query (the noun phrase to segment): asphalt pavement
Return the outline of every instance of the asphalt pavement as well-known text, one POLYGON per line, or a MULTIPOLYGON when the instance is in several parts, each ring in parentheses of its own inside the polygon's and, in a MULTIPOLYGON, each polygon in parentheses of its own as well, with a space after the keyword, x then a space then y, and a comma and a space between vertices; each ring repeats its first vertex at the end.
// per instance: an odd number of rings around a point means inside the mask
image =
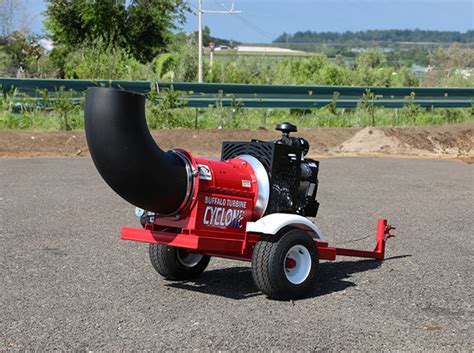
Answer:
POLYGON ((317 283, 306 299, 285 302, 271 301, 255 289, 248 263, 213 258, 206 272, 195 282, 169 282, 161 279, 151 266, 145 244, 119 240, 119 226, 140 226, 133 207, 118 197, 102 180, 89 159, 0 159, 0 350, 73 350, 96 351, 139 350, 269 350, 378 351, 385 350, 472 351, 474 347, 473 273, 474 247, 474 166, 455 161, 367 158, 338 158, 321 160, 319 199, 321 206, 316 222, 326 234, 331 245, 371 250, 374 245, 377 218, 387 218, 396 228, 396 238, 388 240, 385 262, 341 257, 335 262, 321 262, 317 283))

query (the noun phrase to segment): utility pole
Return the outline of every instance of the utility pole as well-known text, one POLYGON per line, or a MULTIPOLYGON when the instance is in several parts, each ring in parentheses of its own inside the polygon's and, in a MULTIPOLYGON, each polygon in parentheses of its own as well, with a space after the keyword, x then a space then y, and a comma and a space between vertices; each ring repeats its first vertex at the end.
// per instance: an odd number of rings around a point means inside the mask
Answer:
POLYGON ((202 27, 202 13, 227 14, 235 14, 242 12, 239 10, 234 10, 234 4, 231 5, 231 8, 227 8, 222 4, 219 5, 225 9, 223 10, 203 10, 202 5, 202 0, 198 0, 198 58, 198 82, 201 83, 203 82, 203 57, 202 52, 203 48, 202 27))
POLYGON ((198 58, 198 82, 201 83, 203 82, 203 59, 202 54, 203 48, 202 27, 202 12, 203 14, 202 5, 202 0, 198 0, 198 53, 199 51, 198 58))

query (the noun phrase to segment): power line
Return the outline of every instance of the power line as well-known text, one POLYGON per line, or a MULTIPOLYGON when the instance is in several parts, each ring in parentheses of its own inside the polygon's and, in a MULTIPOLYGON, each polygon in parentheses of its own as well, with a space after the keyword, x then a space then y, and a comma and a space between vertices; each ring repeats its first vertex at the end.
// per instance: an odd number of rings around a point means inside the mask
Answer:
MULTIPOLYGON (((241 11, 236 12, 235 10, 232 12, 239 21, 248 28, 252 30, 256 33, 268 40, 273 41, 274 37, 274 36, 257 25, 242 15, 241 16, 241 11)), ((215 3, 222 7, 226 10, 230 10, 222 3, 217 1, 218 0, 213 0, 215 3)), ((188 3, 190 7, 191 7, 198 12, 199 11, 198 7, 197 7, 189 0, 188 3)), ((215 13, 214 10, 205 10, 204 13, 215 13)), ((231 8, 232 10, 233 8, 233 4, 231 8)), ((222 12, 217 12, 220 13, 222 12)), ((223 12, 226 13, 228 12, 223 12)))
POLYGON ((203 79, 203 65, 202 52, 203 46, 202 31, 202 17, 203 13, 224 14, 237 14, 241 12, 240 10, 234 10, 234 5, 232 4, 231 8, 227 8, 221 3, 225 10, 204 10, 202 7, 202 0, 198 0, 198 58, 199 63, 198 66, 198 82, 202 83, 203 79))
MULTIPOLYGON (((236 18, 242 23, 246 26, 266 39, 273 40, 272 35, 267 32, 257 25, 239 13, 236 13, 236 18)), ((212 0, 216 3, 225 8, 224 5, 216 0, 212 0)))

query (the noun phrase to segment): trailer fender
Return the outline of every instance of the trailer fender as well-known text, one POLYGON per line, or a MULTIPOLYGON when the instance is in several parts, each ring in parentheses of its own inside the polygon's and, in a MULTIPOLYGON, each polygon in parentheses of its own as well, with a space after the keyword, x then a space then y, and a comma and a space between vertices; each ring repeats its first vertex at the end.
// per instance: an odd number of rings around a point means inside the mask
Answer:
POLYGON ((325 240, 325 236, 318 226, 317 226, 305 217, 293 214, 275 213, 263 217, 255 222, 247 222, 246 227, 246 232, 255 233, 275 235, 282 229, 285 227, 290 226, 305 230, 309 233, 316 239, 321 240, 325 240))

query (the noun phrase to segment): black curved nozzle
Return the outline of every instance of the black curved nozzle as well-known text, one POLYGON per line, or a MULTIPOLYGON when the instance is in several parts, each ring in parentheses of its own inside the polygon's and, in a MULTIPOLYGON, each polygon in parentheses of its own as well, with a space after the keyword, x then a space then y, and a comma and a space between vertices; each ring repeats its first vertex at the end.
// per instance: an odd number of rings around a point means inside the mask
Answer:
POLYGON ((165 152, 160 149, 153 139, 146 124, 145 113, 145 96, 109 88, 99 88, 95 87, 87 89, 85 113, 85 133, 91 156, 100 174, 110 187, 123 198, 135 206, 164 215, 176 213, 186 200, 190 182, 186 159, 174 152, 165 152))

